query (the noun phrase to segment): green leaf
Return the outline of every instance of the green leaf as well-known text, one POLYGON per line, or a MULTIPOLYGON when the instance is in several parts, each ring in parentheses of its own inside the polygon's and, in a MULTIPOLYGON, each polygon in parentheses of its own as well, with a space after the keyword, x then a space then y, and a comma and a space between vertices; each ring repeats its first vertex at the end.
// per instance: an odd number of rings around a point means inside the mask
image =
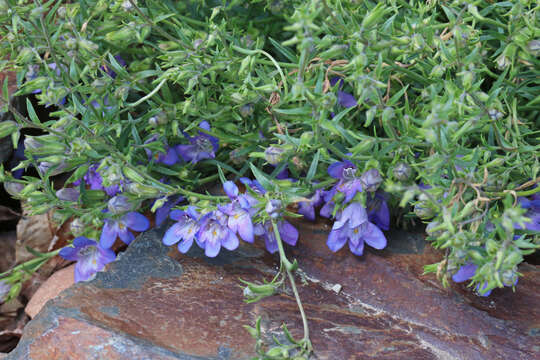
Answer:
POLYGON ((41 124, 37 115, 29 99, 27 97, 26 102, 28 114, 32 122, 36 124, 41 124))
POLYGON ((269 179, 267 175, 263 173, 258 169, 251 163, 250 162, 250 167, 252 172, 256 179, 266 190, 270 191, 274 190, 275 186, 271 180, 272 179, 269 179))
POLYGON ((313 159, 307 174, 306 177, 306 181, 307 183, 311 183, 311 181, 315 175, 317 170, 319 160, 320 156, 320 149, 318 149, 313 159))

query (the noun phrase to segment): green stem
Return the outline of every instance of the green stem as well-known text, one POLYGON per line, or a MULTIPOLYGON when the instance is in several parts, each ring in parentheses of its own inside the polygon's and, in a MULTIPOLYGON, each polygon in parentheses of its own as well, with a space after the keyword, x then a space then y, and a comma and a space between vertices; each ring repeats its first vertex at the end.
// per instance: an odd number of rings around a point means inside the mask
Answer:
POLYGON ((165 83, 167 80, 165 77, 152 91, 145 96, 141 98, 137 101, 133 103, 130 103, 126 104, 128 108, 129 107, 134 107, 142 103, 153 96, 155 94, 156 94, 165 83))
POLYGON ((309 337, 309 328, 306 315, 296 286, 294 277, 292 271, 296 266, 289 261, 286 256, 281 238, 280 236, 278 227, 275 220, 273 218, 271 221, 274 233, 278 246, 280 258, 280 262, 283 267, 284 264, 291 286, 292 290, 296 300, 302 319, 304 332, 304 336, 302 342, 309 354, 312 350, 312 346, 309 337))
POLYGON ((288 90, 286 78, 279 64, 270 54, 265 51, 259 49, 253 50, 246 49, 239 47, 235 45, 231 45, 232 49, 246 55, 253 55, 258 54, 256 53, 262 54, 268 58, 276 68, 278 71, 281 77, 283 84, 285 97, 286 96, 288 95, 288 90))

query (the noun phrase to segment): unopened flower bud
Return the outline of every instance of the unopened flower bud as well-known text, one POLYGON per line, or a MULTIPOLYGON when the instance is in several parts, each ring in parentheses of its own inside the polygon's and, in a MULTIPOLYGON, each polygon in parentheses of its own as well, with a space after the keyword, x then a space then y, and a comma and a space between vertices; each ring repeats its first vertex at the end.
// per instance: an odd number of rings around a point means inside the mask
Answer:
POLYGON ((495 109, 490 109, 489 111, 488 109, 488 114, 492 120, 497 120, 501 119, 504 115, 499 111, 495 109))
POLYGON ((23 184, 15 182, 11 182, 7 181, 8 182, 4 182, 4 188, 8 194, 13 195, 11 196, 16 196, 22 191, 25 186, 23 184))
POLYGON ((403 162, 397 163, 393 170, 393 174, 397 180, 402 181, 406 181, 410 178, 412 171, 411 167, 407 164, 403 162))
POLYGON ((128 0, 124 0, 122 4, 122 7, 124 11, 129 11, 133 9, 133 7, 132 3, 128 0))
POLYGON ((66 39, 64 43, 67 49, 71 50, 75 50, 77 47, 77 42, 75 38, 71 37, 70 37, 66 39))
POLYGON ((103 78, 97 78, 99 79, 95 79, 91 84, 92 88, 99 94, 102 94, 107 88, 109 84, 109 82, 104 80, 103 78))
POLYGON ((284 149, 273 146, 271 146, 266 149, 264 153, 265 159, 269 164, 273 165, 277 165, 282 161, 283 155, 286 151, 284 149))
POLYGON ((373 192, 375 192, 379 187, 383 180, 378 170, 376 169, 370 169, 361 175, 360 180, 362 184, 363 188, 364 191, 373 192))
POLYGON ((431 236, 438 237, 443 234, 443 230, 439 230, 435 231, 433 229, 441 225, 439 222, 433 221, 427 225, 425 230, 427 234, 431 236))
POLYGON ((507 286, 511 286, 518 282, 518 276, 516 272, 513 270, 507 270, 502 273, 502 280, 503 284, 507 286))
POLYGON ((282 11, 284 6, 283 2, 279 1, 280 0, 276 0, 271 3, 269 8, 272 14, 278 14, 282 11))
POLYGON ((65 6, 61 6, 57 9, 56 14, 61 18, 65 18, 65 17, 67 13, 66 7, 65 6))
POLYGON ((335 105, 337 101, 337 98, 335 94, 331 92, 329 92, 325 94, 322 99, 322 106, 327 109, 332 109, 335 105))
POLYGON ((0 281, 0 303, 3 303, 11 289, 11 285, 1 280, 0 281))
POLYGON ((265 210, 271 218, 277 218, 282 207, 282 204, 280 200, 275 199, 271 199, 266 205, 265 210))
POLYGON ((67 166, 64 162, 63 158, 60 162, 50 162, 48 161, 40 162, 38 166, 39 171, 43 174, 47 173, 50 169, 54 168, 50 174, 48 175, 53 176, 60 174, 61 173, 62 173, 67 166))
POLYGON ((113 214, 118 214, 126 212, 131 210, 132 206, 128 198, 122 195, 117 195, 110 199, 107 204, 108 210, 113 214))
POLYGON ((540 39, 534 39, 536 40, 532 40, 527 44, 527 48, 532 52, 535 54, 539 53, 540 51, 540 39))
POLYGON ((78 189, 74 188, 63 188, 57 191, 56 192, 56 196, 61 200, 66 201, 70 201, 74 202, 78 200, 80 193, 78 189))
POLYGON ((229 157, 232 163, 236 165, 240 165, 245 163, 246 160, 247 162, 247 158, 245 155, 241 155, 239 154, 242 149, 238 149, 238 148, 233 150, 229 153, 229 157))
POLYGON ((71 232, 75 237, 80 236, 82 235, 85 227, 85 225, 81 220, 80 218, 77 218, 73 220, 70 225, 70 230, 71 232))
POLYGON ((306 166, 305 162, 298 156, 294 156, 291 160, 291 161, 298 170, 303 170, 306 166))
POLYGON ((245 118, 249 117, 250 116, 254 113, 254 108, 253 104, 249 103, 240 107, 239 111, 241 116, 245 118))
POLYGON ((96 52, 99 48, 99 46, 91 41, 90 41, 86 39, 82 39, 78 41, 78 46, 83 49, 87 50, 87 51, 92 53, 96 52))

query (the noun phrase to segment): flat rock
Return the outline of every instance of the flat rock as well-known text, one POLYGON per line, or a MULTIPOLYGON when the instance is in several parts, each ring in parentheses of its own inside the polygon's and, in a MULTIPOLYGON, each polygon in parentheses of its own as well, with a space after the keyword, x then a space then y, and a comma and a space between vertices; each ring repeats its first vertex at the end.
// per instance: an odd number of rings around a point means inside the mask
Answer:
POLYGON ((36 316, 46 303, 48 301, 56 297, 64 290, 71 286, 74 282, 74 269, 75 265, 71 265, 56 272, 43 283, 32 296, 25 308, 26 314, 32 318, 36 316))
MULTIPOLYGON (((253 304, 244 303, 239 279, 256 282, 272 278, 277 268, 277 256, 270 255, 256 245, 244 244, 234 252, 223 250, 217 258, 207 259, 197 247, 184 256, 175 249, 163 246, 160 241, 164 228, 140 235, 119 258, 91 282, 75 284, 49 303, 26 327, 21 342, 7 359, 124 359, 241 360, 253 357, 255 343, 242 326, 251 325, 261 316, 263 333, 268 339, 272 335, 282 338, 280 327, 284 322, 295 337, 301 338, 302 327, 295 301, 288 287, 278 294, 253 304)), ((440 259, 440 255, 422 241, 421 233, 389 233, 390 246, 384 251, 368 251, 361 257, 354 256, 346 248, 333 255, 325 245, 329 227, 327 223, 317 224, 298 222, 300 237, 297 247, 288 249, 290 257, 298 260, 300 267, 298 284, 310 325, 311 337, 318 359, 532 359, 540 357, 539 336, 539 267, 526 264, 519 269, 523 275, 514 294, 510 288, 496 289, 490 298, 478 298, 465 286, 455 284, 444 290, 432 275, 423 276, 423 265, 440 259)))

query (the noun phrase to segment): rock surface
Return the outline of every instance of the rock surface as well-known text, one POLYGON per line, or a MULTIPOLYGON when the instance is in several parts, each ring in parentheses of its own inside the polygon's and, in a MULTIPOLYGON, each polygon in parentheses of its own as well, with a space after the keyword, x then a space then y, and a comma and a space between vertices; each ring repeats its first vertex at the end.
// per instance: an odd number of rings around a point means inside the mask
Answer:
MULTIPOLYGON (((48 303, 26 328, 19 346, 7 359, 176 359, 189 360, 248 359, 254 355, 254 341, 243 328, 244 324, 252 325, 260 315, 264 335, 279 335, 281 323, 286 323, 293 336, 300 338, 302 333, 301 322, 293 296, 286 287, 282 293, 253 304, 244 304, 239 279, 257 282, 275 275, 277 259, 256 246, 244 245, 234 252, 223 250, 216 259, 206 259, 200 250, 194 249, 186 256, 161 245, 162 229, 143 234, 113 263, 92 282, 76 284, 48 303)), ((540 280, 538 267, 526 264, 519 270, 524 274, 514 295, 509 288, 495 290, 490 298, 477 298, 463 285, 443 290, 433 276, 422 276, 422 265, 439 260, 439 255, 424 243, 421 233, 388 233, 390 245, 385 251, 368 252, 362 257, 354 257, 346 248, 334 255, 326 248, 327 224, 298 223, 301 236, 298 247, 289 249, 291 257, 297 258, 301 268, 299 290, 309 320, 312 340, 318 359, 534 359, 540 356, 538 341, 540 296, 537 291, 540 280)))
POLYGON ((32 318, 36 316, 46 303, 48 301, 56 297, 64 290, 71 286, 74 282, 74 269, 75 265, 71 265, 56 272, 43 283, 32 296, 25 308, 26 314, 32 318))

